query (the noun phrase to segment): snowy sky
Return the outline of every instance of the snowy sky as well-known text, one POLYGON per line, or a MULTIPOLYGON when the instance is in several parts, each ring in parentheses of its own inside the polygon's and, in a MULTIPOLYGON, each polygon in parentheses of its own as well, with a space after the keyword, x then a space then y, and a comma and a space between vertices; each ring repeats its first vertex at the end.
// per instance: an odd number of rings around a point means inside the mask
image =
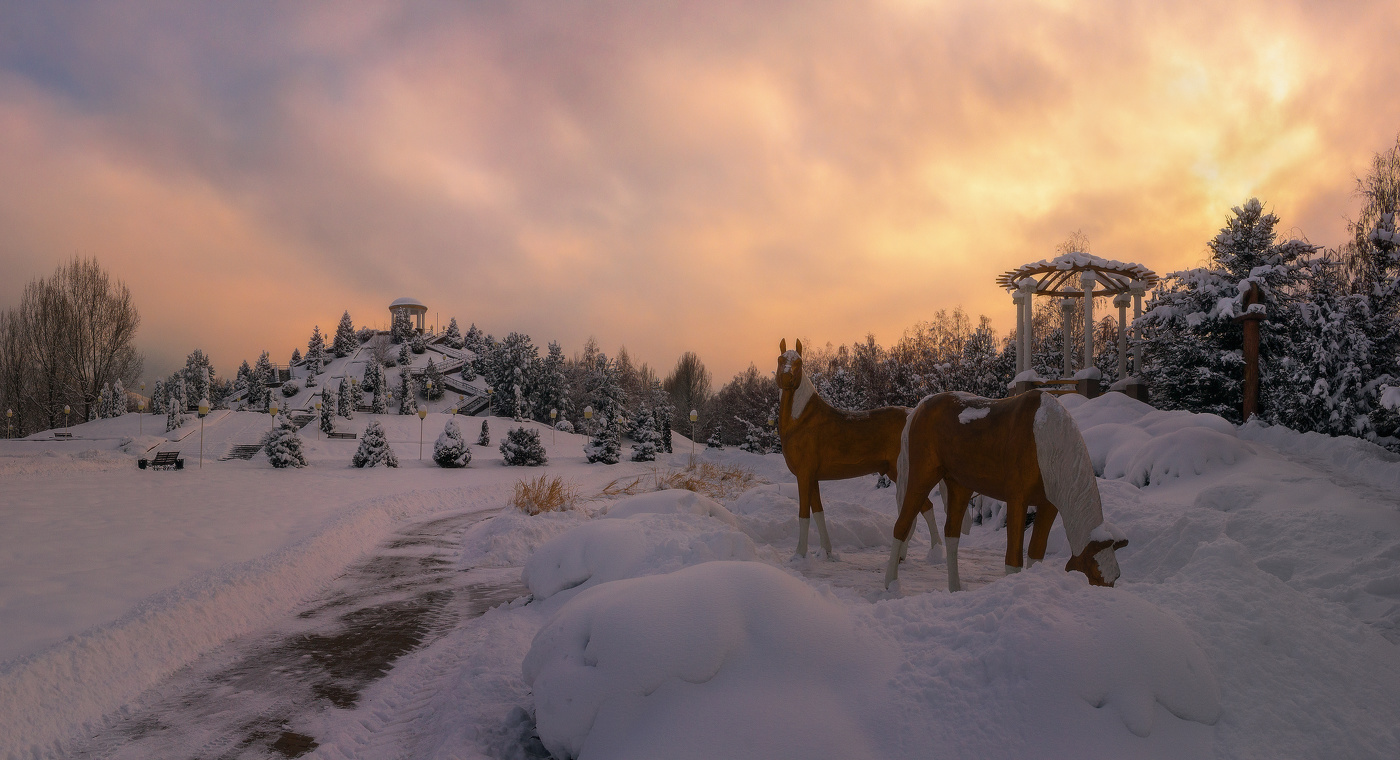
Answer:
POLYGON ((1070 230, 1083 229, 1097 255, 1140 262, 1160 272, 1194 264, 1232 206, 1255 194, 1313 243, 1337 244, 1355 207, 1353 179, 1400 131, 1394 72, 1400 71, 1400 18, 1391 2, 1316 3, 1056 2, 538 2, 402 3, 0 3, 0 305, 13 305, 24 283, 75 254, 93 255, 132 286, 145 321, 139 337, 152 376, 198 345, 226 372, 265 347, 282 363, 315 323, 329 329, 344 308, 360 323, 385 322, 388 302, 405 295, 499 335, 514 329, 575 351, 590 334, 666 370, 682 350, 697 350, 721 381, 751 361, 771 370, 779 337, 848 342, 872 330, 883 343, 938 308, 960 305, 1010 328, 1011 302, 992 282, 998 273, 1049 255, 1070 230))

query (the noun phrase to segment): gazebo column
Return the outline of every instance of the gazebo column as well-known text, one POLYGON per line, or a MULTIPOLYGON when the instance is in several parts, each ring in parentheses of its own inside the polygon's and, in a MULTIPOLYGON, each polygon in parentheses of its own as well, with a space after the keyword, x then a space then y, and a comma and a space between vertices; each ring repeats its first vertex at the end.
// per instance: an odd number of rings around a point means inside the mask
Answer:
POLYGON ((1073 377, 1072 364, 1072 352, 1071 321, 1074 308, 1074 300, 1069 298, 1062 298, 1059 304, 1062 312, 1063 356, 1062 378, 1069 379, 1073 377))
POLYGON ((1075 375, 1077 379, 1076 388, 1078 392, 1088 398, 1096 397, 1099 392, 1099 374, 1095 367, 1093 354, 1094 324, 1093 308, 1094 288, 1097 279, 1094 271, 1086 270, 1081 273, 1080 281, 1082 292, 1084 315, 1084 358, 1082 370, 1075 375))
POLYGON ((1018 289, 1011 294, 1016 308, 1016 370, 1017 376, 1025 370, 1028 358, 1025 351, 1025 305, 1026 297, 1018 289))
POLYGON ((1138 343, 1133 350, 1132 374, 1125 386, 1125 392, 1131 397, 1145 403, 1149 403, 1149 389, 1143 378, 1143 360, 1142 329, 1137 323, 1142 314, 1142 300, 1145 293, 1145 286, 1142 281, 1134 279, 1130 284, 1129 292, 1134 302, 1134 337, 1138 343))
POLYGON ((1122 381, 1127 378, 1128 358, 1127 353, 1128 349, 1127 332, 1127 307, 1131 299, 1128 293, 1121 293, 1114 297, 1113 305, 1119 308, 1118 357, 1117 380, 1122 381))
POLYGON ((1023 297, 1024 318, 1022 336, 1025 361, 1023 371, 1033 370, 1032 352, 1033 340, 1033 313, 1034 303, 1033 299, 1037 284, 1033 278, 1027 278, 1020 281, 1019 290, 1023 297))

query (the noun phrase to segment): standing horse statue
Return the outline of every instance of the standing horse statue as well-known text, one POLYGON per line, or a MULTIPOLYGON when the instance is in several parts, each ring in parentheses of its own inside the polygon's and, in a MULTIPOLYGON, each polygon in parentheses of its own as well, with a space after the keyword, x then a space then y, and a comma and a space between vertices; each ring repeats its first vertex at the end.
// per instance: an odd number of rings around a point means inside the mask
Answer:
POLYGON ((1072 553, 1065 571, 1082 571, 1093 585, 1112 586, 1120 574, 1114 552, 1129 542, 1103 518, 1101 499, 1087 447, 1072 417, 1053 395, 1036 391, 997 401, 955 391, 925 397, 909 415, 899 450, 897 496, 900 508, 893 534, 895 540, 885 578, 886 589, 897 579, 898 563, 913 527, 915 517, 932 489, 941 481, 946 510, 945 530, 949 592, 961 590, 957 569, 958 539, 970 496, 975 492, 1006 502, 1006 573, 1019 572, 1022 566, 1022 544, 1028 505, 1037 508, 1028 554, 1032 562, 1043 560, 1051 526, 1059 513, 1072 553))
MULTIPOLYGON (((806 557, 810 522, 815 518, 822 548, 828 559, 834 559, 820 495, 819 481, 846 479, 876 473, 897 479, 899 474, 900 436, 905 427, 909 410, 904 407, 886 407, 860 412, 848 412, 836 409, 820 397, 802 369, 802 342, 797 340, 795 350, 788 350, 784 338, 781 342, 776 380, 781 392, 778 426, 785 461, 797 480, 799 509, 798 557, 806 557)), ((933 544, 939 543, 930 502, 925 498, 921 510, 929 526, 933 544)), ((942 557, 932 546, 929 557, 936 560, 942 557)))

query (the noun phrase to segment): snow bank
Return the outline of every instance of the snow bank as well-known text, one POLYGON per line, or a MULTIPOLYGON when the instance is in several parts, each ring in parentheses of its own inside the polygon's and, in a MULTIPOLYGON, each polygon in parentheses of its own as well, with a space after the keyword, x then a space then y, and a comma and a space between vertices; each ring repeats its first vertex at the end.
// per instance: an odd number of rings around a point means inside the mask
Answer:
POLYGON ((0 675, 0 757, 61 752, 63 742, 77 731, 92 730, 104 716, 204 652, 288 613, 300 599, 335 577, 345 565, 374 546, 401 516, 463 506, 465 493, 480 489, 454 489, 434 492, 412 492, 367 500, 335 519, 316 535, 258 560, 234 565, 197 577, 145 600, 115 622, 93 628, 39 653, 7 663, 0 675))
POLYGON ((623 518, 641 514, 690 514, 711 517, 737 528, 737 521, 734 515, 717 501, 709 497, 691 491, 676 489, 642 494, 623 499, 608 506, 603 513, 608 517, 623 518))
MULTIPOLYGON (((736 517, 740 528, 757 542, 782 546, 796 543, 798 524, 797 486, 793 483, 762 485, 749 490, 728 506, 736 517)), ((880 512, 860 504, 824 498, 825 515, 833 550, 856 550, 875 547, 889 548, 892 540, 891 531, 895 489, 881 489, 870 497, 889 502, 891 513, 880 512)), ((834 488, 822 492, 829 496, 834 488)))
POLYGON ((582 511, 547 512, 531 516, 512 509, 473 525, 463 535, 460 566, 465 567, 518 567, 523 565, 540 545, 588 521, 588 515, 582 511))
POLYGON ((1085 439, 1096 474, 1107 479, 1124 479, 1140 487, 1175 479, 1190 479, 1228 467, 1258 453, 1255 447, 1240 439, 1233 424, 1216 415, 1179 411, 1158 411, 1121 393, 1109 393, 1088 401, 1077 395, 1063 398, 1076 400, 1067 405, 1085 439))
POLYGON ((845 605, 773 567, 758 563, 714 562, 660 575, 599 585, 572 598, 536 636, 521 670, 534 691, 539 738, 556 758, 736 758, 813 757, 872 758, 881 756, 865 719, 896 663, 890 646, 859 628, 845 605))
POLYGON ((1309 458, 1321 462, 1333 470, 1372 486, 1393 491, 1400 491, 1400 456, 1370 442, 1350 436, 1334 437, 1314 432, 1298 432, 1282 426, 1270 426, 1252 419, 1238 430, 1242 439, 1263 443, 1283 453, 1309 458))
POLYGON ((578 526, 540 546, 525 565, 522 580, 537 598, 544 599, 566 590, 595 586, 609 581, 668 572, 685 566, 717 560, 754 560, 758 552, 749 537, 717 519, 693 514, 661 514, 639 513, 627 518, 595 520, 578 526))

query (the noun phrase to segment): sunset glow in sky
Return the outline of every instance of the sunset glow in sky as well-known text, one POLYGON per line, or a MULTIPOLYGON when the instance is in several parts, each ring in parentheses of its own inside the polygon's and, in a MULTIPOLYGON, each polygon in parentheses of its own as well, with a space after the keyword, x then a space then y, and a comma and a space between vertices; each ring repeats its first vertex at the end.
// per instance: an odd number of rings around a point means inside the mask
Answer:
POLYGON ((0 307, 16 304, 23 284, 76 254, 93 256, 132 287, 144 321, 138 340, 152 378, 200 346, 224 373, 266 348, 282 363, 318 323, 326 331, 346 308, 358 324, 386 321, 388 302, 402 295, 500 336, 515 329, 573 352, 592 334, 610 354, 620 346, 665 372, 684 349, 697 351, 721 382, 753 360, 768 371, 780 337, 841 344, 872 332, 885 344, 941 307, 988 314, 1003 334, 1012 326, 1011 300, 993 284, 996 274, 1050 255, 1071 230, 1082 229, 1098 256, 1139 262, 1161 273, 1195 264, 1233 206, 1256 194, 1296 232, 1323 246, 1342 242, 1356 175, 1400 132, 1400 14, 1391 2, 823 2, 559 2, 325 3, 0 3, 0 307))

